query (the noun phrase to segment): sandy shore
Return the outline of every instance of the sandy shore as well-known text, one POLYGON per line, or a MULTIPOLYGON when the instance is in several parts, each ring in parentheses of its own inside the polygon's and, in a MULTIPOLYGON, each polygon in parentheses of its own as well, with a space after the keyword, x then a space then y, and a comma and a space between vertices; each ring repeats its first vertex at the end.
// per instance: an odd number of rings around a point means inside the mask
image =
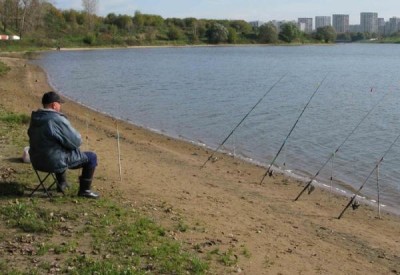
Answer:
MULTIPOLYGON (((385 212, 379 220, 377 210, 363 205, 356 211, 349 209, 341 220, 336 219, 349 199, 331 194, 323 190, 317 190, 310 195, 304 194, 297 203, 292 201, 302 189, 304 184, 280 175, 266 178, 263 185, 258 184, 265 169, 224 155, 217 155, 217 161, 209 162, 204 169, 199 169, 211 152, 207 150, 182 141, 172 139, 120 121, 118 125, 120 136, 122 182, 119 176, 116 123, 113 119, 67 100, 62 109, 85 138, 83 149, 96 150, 100 161, 93 187, 105 197, 121 200, 143 210, 161 224, 168 225, 171 220, 181 219, 188 227, 187 231, 175 234, 175 238, 204 254, 217 248, 221 251, 231 251, 238 257, 238 264, 232 267, 211 267, 214 274, 222 274, 240 272, 244 274, 400 274, 400 218, 385 212)), ((0 78, 1 104, 10 110, 28 114, 39 107, 42 93, 50 89, 45 73, 39 68, 21 59, 0 56, 1 61, 13 68, 5 77, 0 78)))

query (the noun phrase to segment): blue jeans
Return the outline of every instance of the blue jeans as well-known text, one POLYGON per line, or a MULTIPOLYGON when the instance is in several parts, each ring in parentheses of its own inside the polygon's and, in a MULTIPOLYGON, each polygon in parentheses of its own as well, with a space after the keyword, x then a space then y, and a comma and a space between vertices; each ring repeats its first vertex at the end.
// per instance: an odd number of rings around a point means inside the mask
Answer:
POLYGON ((88 151, 84 152, 83 153, 87 156, 88 160, 88 161, 84 163, 74 167, 70 167, 69 169, 73 169, 71 170, 82 168, 82 178, 89 179, 90 179, 93 177, 94 171, 98 163, 97 162, 97 156, 94 152, 88 151))

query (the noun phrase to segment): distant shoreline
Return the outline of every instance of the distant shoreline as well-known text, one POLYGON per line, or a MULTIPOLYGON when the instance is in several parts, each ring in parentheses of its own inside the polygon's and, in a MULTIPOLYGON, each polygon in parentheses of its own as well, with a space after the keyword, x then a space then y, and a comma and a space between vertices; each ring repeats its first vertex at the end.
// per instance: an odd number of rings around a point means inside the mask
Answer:
MULTIPOLYGON (((189 45, 150 45, 136 46, 114 47, 66 47, 62 47, 58 50, 63 51, 70 51, 101 50, 124 49, 136 49, 157 48, 192 48, 213 47, 217 47, 215 48, 222 47, 270 47, 281 46, 285 47, 308 46, 333 46, 337 44, 300 44, 302 43, 297 44, 293 43, 294 44, 219 44, 189 45)), ((49 50, 57 51, 57 48, 53 48, 49 50)))

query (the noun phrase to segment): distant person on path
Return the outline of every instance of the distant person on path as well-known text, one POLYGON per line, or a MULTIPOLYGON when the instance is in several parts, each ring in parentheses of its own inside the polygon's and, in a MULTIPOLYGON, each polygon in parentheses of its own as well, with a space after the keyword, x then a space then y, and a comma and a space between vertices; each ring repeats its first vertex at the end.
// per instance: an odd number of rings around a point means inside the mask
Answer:
POLYGON ((36 170, 55 173, 58 183, 58 190, 61 191, 69 187, 66 178, 67 169, 77 169, 82 168, 82 172, 79 178, 80 185, 79 189, 78 196, 98 199, 99 195, 91 190, 91 186, 95 169, 97 165, 97 155, 93 152, 82 152, 79 148, 82 142, 80 133, 74 128, 64 114, 60 112, 62 103, 65 103, 56 92, 51 91, 44 94, 42 98, 42 108, 32 112, 30 124, 28 131, 30 148, 29 152, 31 163, 36 170))

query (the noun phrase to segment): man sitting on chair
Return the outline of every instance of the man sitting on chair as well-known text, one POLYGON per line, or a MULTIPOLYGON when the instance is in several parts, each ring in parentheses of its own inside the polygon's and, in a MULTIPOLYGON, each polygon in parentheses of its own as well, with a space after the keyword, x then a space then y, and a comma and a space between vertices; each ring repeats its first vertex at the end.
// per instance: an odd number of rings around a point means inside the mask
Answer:
POLYGON ((69 186, 66 180, 66 173, 67 169, 75 169, 82 168, 82 173, 79 178, 80 184, 78 196, 90 198, 97 198, 100 196, 90 189, 95 169, 97 165, 97 155, 93 152, 84 152, 80 151, 79 147, 82 143, 81 136, 77 130, 73 128, 66 116, 60 112, 62 103, 65 103, 56 92, 51 91, 44 94, 42 98, 42 108, 32 112, 30 124, 28 131, 30 148, 29 152, 31 163, 36 170, 55 173, 58 183, 58 190, 62 191, 69 186))

